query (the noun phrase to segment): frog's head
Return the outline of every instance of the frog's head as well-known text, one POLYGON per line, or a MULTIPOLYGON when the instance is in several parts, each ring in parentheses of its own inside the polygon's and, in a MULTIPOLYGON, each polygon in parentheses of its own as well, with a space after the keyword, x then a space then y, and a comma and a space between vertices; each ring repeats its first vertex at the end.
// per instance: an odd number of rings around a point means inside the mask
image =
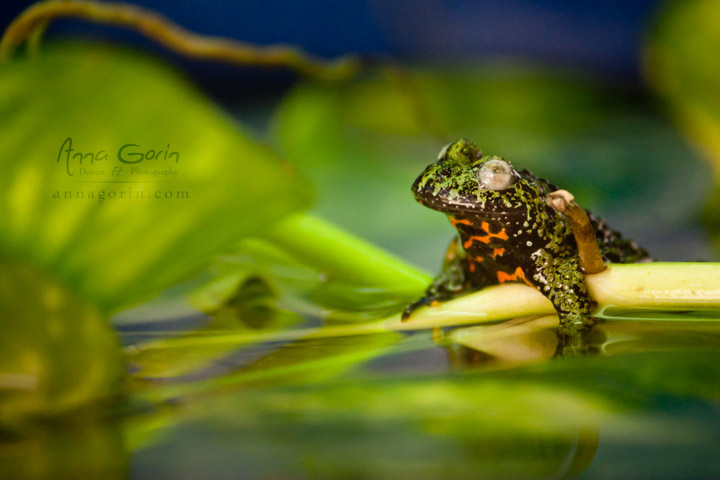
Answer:
POLYGON ((474 213, 491 216, 523 213, 527 211, 527 205, 528 187, 533 188, 513 167, 510 162, 495 156, 484 157, 476 145, 463 139, 448 145, 441 150, 437 162, 429 165, 413 184, 412 191, 418 202, 434 210, 451 213, 474 213))

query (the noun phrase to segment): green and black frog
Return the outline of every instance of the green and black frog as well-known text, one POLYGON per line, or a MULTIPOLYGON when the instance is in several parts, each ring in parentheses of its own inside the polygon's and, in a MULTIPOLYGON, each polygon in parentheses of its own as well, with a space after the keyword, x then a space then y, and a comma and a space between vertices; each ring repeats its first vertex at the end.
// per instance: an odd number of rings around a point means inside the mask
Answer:
MULTIPOLYGON (((489 285, 510 282, 520 282, 536 288, 552 302, 559 316, 561 333, 573 334, 586 329, 592 324, 590 317, 592 306, 579 260, 578 249, 567 218, 546 203, 547 195, 558 190, 555 186, 525 170, 516 170, 511 163, 497 156, 483 156, 477 146, 465 140, 460 140, 448 145, 441 151, 437 162, 429 165, 413 184, 412 191, 417 201, 426 207, 445 213, 458 232, 448 248, 441 272, 427 289, 425 296, 405 309, 402 319, 407 320, 416 308, 478 290, 489 285)), ((651 260, 647 252, 587 212, 604 261, 616 263, 631 263, 651 260)))

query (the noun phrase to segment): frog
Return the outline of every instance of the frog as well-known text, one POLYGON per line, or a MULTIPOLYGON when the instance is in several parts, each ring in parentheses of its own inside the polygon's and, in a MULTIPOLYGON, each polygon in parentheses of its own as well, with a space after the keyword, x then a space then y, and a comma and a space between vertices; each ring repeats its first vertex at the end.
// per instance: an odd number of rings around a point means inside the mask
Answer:
MULTIPOLYGON (((427 166, 412 185, 412 192, 417 202, 426 207, 445 214, 456 231, 443 260, 441 271, 428 287, 423 297, 406 307, 401 317, 407 322, 415 310, 423 306, 429 306, 497 284, 522 283, 536 289, 550 300, 559 318, 558 333, 570 335, 589 330, 593 326, 592 312, 595 306, 589 294, 579 256, 578 248, 569 220, 548 201, 548 196, 556 192, 565 192, 545 179, 537 177, 527 169, 517 170, 509 160, 494 155, 484 156, 475 143, 461 139, 444 146, 435 162, 427 166)), ((608 226, 606 222, 585 210, 595 234, 603 263, 631 263, 653 261, 647 251, 608 226)))

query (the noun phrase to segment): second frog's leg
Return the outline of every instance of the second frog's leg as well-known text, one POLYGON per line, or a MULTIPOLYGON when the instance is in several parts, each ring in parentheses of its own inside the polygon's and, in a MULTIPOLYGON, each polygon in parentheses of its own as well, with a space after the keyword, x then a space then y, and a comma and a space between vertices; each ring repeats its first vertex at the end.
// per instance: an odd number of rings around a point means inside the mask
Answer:
POLYGON ((402 320, 407 321, 413 312, 420 307, 430 305, 434 302, 447 300, 456 296, 463 291, 466 281, 466 277, 464 269, 465 256, 465 252, 460 246, 459 238, 456 236, 452 241, 449 246, 444 259, 442 269, 440 273, 427 288, 423 297, 406 307, 402 314, 402 320))

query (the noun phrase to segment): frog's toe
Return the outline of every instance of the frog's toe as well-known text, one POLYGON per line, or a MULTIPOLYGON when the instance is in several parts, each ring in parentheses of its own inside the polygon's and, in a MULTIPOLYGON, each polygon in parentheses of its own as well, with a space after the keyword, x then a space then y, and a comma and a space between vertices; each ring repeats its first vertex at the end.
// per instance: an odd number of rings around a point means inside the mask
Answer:
POLYGON ((408 321, 411 315, 420 307, 429 305, 432 303, 432 299, 429 297, 423 297, 411 304, 406 307, 401 316, 401 321, 404 322, 408 321))

